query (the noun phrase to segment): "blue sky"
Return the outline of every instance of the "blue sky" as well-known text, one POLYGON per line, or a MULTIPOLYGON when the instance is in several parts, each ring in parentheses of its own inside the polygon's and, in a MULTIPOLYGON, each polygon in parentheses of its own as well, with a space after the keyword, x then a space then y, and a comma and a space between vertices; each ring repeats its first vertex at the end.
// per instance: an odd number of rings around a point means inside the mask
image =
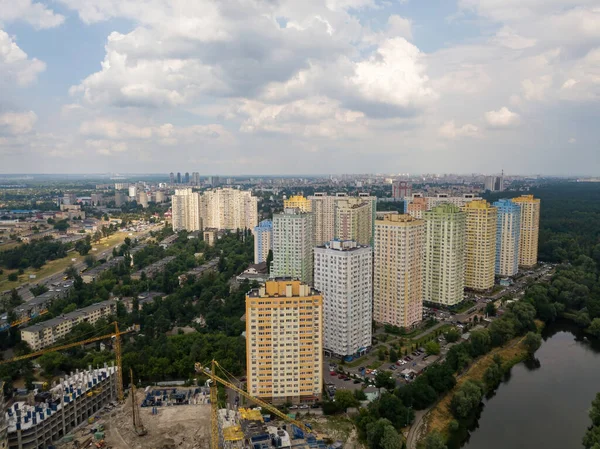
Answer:
POLYGON ((233 0, 229 2, 169 0, 146 2, 122 0, 60 0, 45 2, 0 0, 0 173, 64 173, 197 171, 207 174, 386 172, 438 173, 453 172, 571 174, 597 174, 599 169, 597 116, 600 111, 600 9, 594 0, 313 0, 233 0))

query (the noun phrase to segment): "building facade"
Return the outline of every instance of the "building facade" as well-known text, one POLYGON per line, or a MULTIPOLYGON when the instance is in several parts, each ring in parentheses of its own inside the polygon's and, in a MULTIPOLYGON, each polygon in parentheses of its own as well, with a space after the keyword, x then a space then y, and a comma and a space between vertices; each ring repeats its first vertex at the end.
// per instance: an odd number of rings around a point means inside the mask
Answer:
POLYGON ((424 267, 424 300, 446 306, 452 306, 461 302, 464 297, 466 250, 465 240, 466 222, 466 214, 453 204, 447 203, 435 207, 431 210, 424 213, 426 228, 426 237, 424 267))
POLYGON ((308 284, 313 284, 313 243, 314 239, 313 228, 313 213, 304 213, 296 209, 285 209, 283 213, 273 215, 273 260, 270 274, 275 277, 290 277, 299 279, 308 284))
POLYGON ((523 195, 512 200, 521 207, 520 237, 519 244, 519 266, 531 267, 537 264, 538 252, 539 229, 540 211, 540 199, 533 198, 533 195, 523 195))
MULTIPOLYGON (((371 218, 371 232, 373 232, 373 223, 375 219, 377 198, 365 193, 361 193, 356 197, 350 197, 345 193, 338 193, 334 196, 323 193, 317 193, 309 197, 311 204, 311 209, 314 216, 315 223, 314 228, 314 246, 321 246, 334 239, 353 238, 338 235, 343 226, 338 224, 338 208, 347 208, 353 205, 365 203, 366 210, 370 210, 371 218)), ((372 234, 369 243, 372 243, 372 234)))
POLYGON ((323 310, 324 332, 323 346, 326 353, 338 357, 361 354, 370 348, 372 340, 372 250, 370 246, 362 246, 352 241, 333 240, 329 244, 314 249, 314 286, 323 295, 323 310))
POLYGON ((273 248, 273 222, 270 220, 263 220, 254 229, 254 263, 258 264, 262 262, 266 262, 269 253, 273 248))
POLYGON ((313 402, 321 399, 323 376, 322 338, 323 332, 323 298, 319 292, 298 280, 275 279, 267 282, 260 288, 251 290, 246 297, 246 336, 247 370, 248 374, 247 391, 254 396, 275 403, 286 403, 313 402))
POLYGON ((54 344, 59 340, 71 332, 72 328, 78 324, 85 322, 90 324, 94 324, 101 318, 116 314, 116 301, 112 300, 108 300, 80 309, 40 323, 29 326, 21 330, 21 337, 23 341, 27 342, 33 351, 37 351, 54 344))
POLYGON ((284 208, 298 209, 303 212, 312 212, 311 201, 303 196, 296 195, 284 200, 284 208))
POLYGON ((412 189, 411 184, 407 181, 395 180, 392 185, 392 197, 399 200, 410 197, 412 193, 412 189))
POLYGON ((492 204, 498 209, 498 214, 496 236, 496 249, 495 272, 496 276, 514 276, 518 273, 521 211, 521 207, 516 203, 508 199, 501 199, 492 204))
POLYGON ((497 216, 497 209, 484 200, 474 200, 461 208, 466 214, 466 257, 465 288, 481 291, 493 288, 495 279, 497 216))
POLYGON ((186 230, 190 232, 202 230, 203 225, 200 213, 200 197, 197 192, 193 192, 191 188, 184 188, 180 189, 176 189, 175 194, 171 197, 172 203, 172 214, 173 230, 177 232, 182 230, 186 230))
POLYGON ((200 214, 204 226, 221 230, 252 229, 258 225, 258 198, 252 195, 251 191, 246 191, 230 188, 223 188, 203 192, 200 198, 200 214))
POLYGON ((373 318, 376 322, 405 328, 409 328, 422 321, 423 286, 423 265, 425 234, 425 222, 408 215, 388 214, 381 220, 376 220, 375 225, 373 281, 373 318))
POLYGON ((359 197, 350 197, 346 199, 337 201, 335 211, 334 234, 336 239, 345 240, 352 240, 361 245, 371 245, 373 234, 373 205, 371 201, 363 199, 359 197))

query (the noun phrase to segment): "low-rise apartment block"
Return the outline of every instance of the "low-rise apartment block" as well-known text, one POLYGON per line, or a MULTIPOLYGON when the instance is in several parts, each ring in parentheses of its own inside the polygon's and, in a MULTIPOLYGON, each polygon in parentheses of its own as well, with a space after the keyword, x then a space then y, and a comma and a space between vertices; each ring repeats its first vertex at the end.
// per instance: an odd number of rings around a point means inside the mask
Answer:
POLYGON ((116 313, 116 301, 112 300, 108 300, 75 311, 25 328, 21 330, 21 337, 23 341, 27 342, 34 352, 54 344, 59 340, 69 334, 74 326, 86 322, 90 324, 95 324, 100 318, 109 316, 116 313))

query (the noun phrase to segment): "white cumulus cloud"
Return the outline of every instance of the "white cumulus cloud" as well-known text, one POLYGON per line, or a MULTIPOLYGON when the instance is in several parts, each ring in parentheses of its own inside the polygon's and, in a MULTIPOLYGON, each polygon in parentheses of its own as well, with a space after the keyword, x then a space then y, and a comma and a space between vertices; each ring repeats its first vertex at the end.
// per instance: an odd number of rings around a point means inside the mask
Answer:
POLYGON ((16 135, 25 134, 31 132, 37 120, 37 116, 32 110, 27 112, 8 112, 0 115, 0 135, 3 129, 9 134, 16 135))
POLYGON ((442 136, 450 139, 454 139, 462 137, 474 137, 478 136, 479 132, 479 128, 472 124, 466 124, 462 126, 456 126, 455 121, 451 120, 446 122, 439 128, 439 132, 442 136))
POLYGON ((45 63, 35 58, 29 59, 27 55, 5 31, 0 28, 0 84, 9 84, 15 83, 21 86, 25 86, 31 83, 37 79, 38 74, 45 70, 45 63))
POLYGON ((492 110, 485 113, 485 118, 487 122, 491 127, 496 128, 504 128, 513 126, 518 124, 520 120, 520 116, 516 113, 511 111, 506 107, 502 107, 502 108, 496 111, 492 110))
POLYGON ((0 0, 0 23, 4 22, 23 21, 38 29, 54 28, 62 24, 65 20, 64 16, 56 13, 43 4, 38 2, 33 2, 30 0, 0 0))

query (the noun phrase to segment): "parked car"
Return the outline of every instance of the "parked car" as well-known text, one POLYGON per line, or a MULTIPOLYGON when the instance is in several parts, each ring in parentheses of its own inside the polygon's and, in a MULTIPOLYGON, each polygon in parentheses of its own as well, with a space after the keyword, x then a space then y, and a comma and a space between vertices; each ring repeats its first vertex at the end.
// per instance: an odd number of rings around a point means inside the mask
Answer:
POLYGON ((346 377, 342 380, 346 381, 350 381, 351 379, 348 377, 346 377))

